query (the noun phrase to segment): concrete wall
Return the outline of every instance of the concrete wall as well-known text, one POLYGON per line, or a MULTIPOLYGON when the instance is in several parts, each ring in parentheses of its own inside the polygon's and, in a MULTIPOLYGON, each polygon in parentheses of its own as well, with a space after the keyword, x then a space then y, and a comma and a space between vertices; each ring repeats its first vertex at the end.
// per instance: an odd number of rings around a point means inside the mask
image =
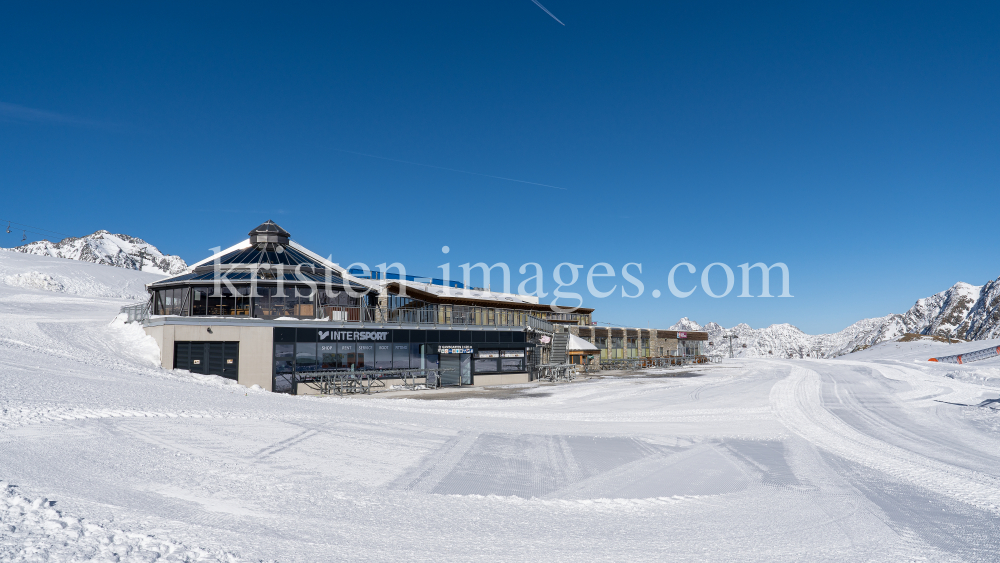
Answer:
POLYGON ((174 366, 174 341, 239 341, 239 358, 238 383, 249 387, 255 384, 269 391, 272 389, 273 329, 268 327, 216 326, 192 325, 164 325, 144 328, 145 332, 155 339, 160 349, 161 367, 172 370, 174 366))

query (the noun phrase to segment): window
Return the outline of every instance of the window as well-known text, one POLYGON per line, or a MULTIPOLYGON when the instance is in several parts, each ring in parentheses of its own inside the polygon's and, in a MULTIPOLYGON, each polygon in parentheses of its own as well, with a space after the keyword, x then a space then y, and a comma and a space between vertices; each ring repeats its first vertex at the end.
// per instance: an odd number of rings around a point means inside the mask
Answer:
POLYGON ((410 344, 410 360, 409 367, 412 369, 421 369, 421 361, 422 353, 426 352, 425 345, 421 344, 414 344, 410 344))
POLYGON ((317 343, 296 343, 295 364, 295 368, 296 372, 310 372, 317 371, 319 366, 317 355, 317 343))
POLYGON ((393 355, 392 344, 377 343, 375 346, 375 369, 389 369, 393 367, 393 355))
POLYGON ((624 337, 611 336, 611 347, 609 351, 609 357, 612 359, 624 359, 624 337))
POLYGON ((435 370, 439 369, 439 354, 425 354, 425 369, 430 369, 435 370))
POLYGON ((336 344, 319 344, 318 349, 320 360, 320 368, 323 370, 329 370, 338 369, 339 367, 336 357, 336 344))
POLYGON ((495 358, 487 358, 483 359, 477 357, 474 361, 474 369, 477 374, 486 373, 494 373, 498 371, 498 360, 495 358))
POLYGON ((194 316, 207 316, 207 300, 210 288, 206 287, 196 287, 192 289, 192 301, 191 314, 194 316))
POLYGON ((475 355, 474 364, 476 374, 477 373, 494 373, 499 371, 499 365, 498 360, 500 357, 500 350, 479 350, 475 355))
POLYGON ((410 345, 405 343, 396 343, 391 345, 392 347, 392 369, 406 369, 410 367, 409 365, 410 345))
POLYGON ((523 358, 501 358, 501 370, 505 372, 512 372, 523 371, 523 358))
POLYGON ((355 344, 337 344, 337 360, 339 369, 358 369, 357 367, 355 344))
POLYGON ((374 369, 375 364, 374 351, 374 344, 356 344, 357 350, 356 355, 357 365, 356 369, 360 370, 365 369, 374 369))
POLYGON ((275 344, 275 351, 274 355, 275 359, 275 372, 280 374, 291 373, 293 372, 294 351, 294 344, 275 344))

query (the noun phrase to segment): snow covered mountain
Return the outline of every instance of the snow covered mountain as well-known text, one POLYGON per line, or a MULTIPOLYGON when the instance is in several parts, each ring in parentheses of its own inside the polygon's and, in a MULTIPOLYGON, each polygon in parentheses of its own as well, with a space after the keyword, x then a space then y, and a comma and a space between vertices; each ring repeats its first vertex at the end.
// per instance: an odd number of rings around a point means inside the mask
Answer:
POLYGON ((30 254, 77 260, 166 275, 180 273, 187 269, 187 264, 180 257, 164 254, 154 246, 138 238, 122 234, 113 234, 105 230, 100 230, 90 235, 66 238, 55 244, 46 240, 34 242, 7 250, 30 254))
POLYGON ((703 326, 685 317, 672 326, 671 330, 708 331, 711 354, 729 355, 729 341, 725 336, 731 334, 736 336, 732 344, 734 354, 739 357, 833 357, 869 348, 876 344, 898 338, 908 333, 937 336, 954 336, 967 340, 982 340, 1000 337, 1000 278, 983 286, 974 286, 961 281, 947 290, 919 300, 905 313, 861 320, 836 333, 810 336, 791 324, 778 324, 756 330, 743 323, 727 329, 713 322, 703 326))

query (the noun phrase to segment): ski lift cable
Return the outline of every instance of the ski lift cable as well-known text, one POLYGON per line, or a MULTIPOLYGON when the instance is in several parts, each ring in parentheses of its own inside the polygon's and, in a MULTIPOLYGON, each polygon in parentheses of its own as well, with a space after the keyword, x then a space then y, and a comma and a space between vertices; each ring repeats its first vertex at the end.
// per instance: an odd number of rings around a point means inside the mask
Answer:
MULTIPOLYGON (((32 235, 36 236, 40 239, 54 238, 51 233, 46 233, 37 231, 30 229, 22 229, 22 234, 26 236, 26 233, 32 233, 32 235)), ((13 230, 8 230, 6 234, 13 234, 16 228, 11 229, 13 230)))
POLYGON ((42 231, 46 232, 65 236, 69 237, 76 236, 69 234, 46 229, 33 226, 17 222, 7 219, 0 219, 0 222, 4 220, 8 221, 8 232, 10 232, 10 224, 17 225, 22 228, 25 228, 31 232, 38 234, 37 231, 42 231))

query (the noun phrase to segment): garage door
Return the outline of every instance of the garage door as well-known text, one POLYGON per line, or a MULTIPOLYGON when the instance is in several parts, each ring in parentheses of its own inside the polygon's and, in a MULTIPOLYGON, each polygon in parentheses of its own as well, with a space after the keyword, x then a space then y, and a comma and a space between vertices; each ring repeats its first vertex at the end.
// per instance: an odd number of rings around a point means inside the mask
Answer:
POLYGON ((216 374, 234 380, 238 380, 238 368, 239 342, 233 341, 227 342, 175 341, 174 369, 182 369, 201 374, 216 374))

